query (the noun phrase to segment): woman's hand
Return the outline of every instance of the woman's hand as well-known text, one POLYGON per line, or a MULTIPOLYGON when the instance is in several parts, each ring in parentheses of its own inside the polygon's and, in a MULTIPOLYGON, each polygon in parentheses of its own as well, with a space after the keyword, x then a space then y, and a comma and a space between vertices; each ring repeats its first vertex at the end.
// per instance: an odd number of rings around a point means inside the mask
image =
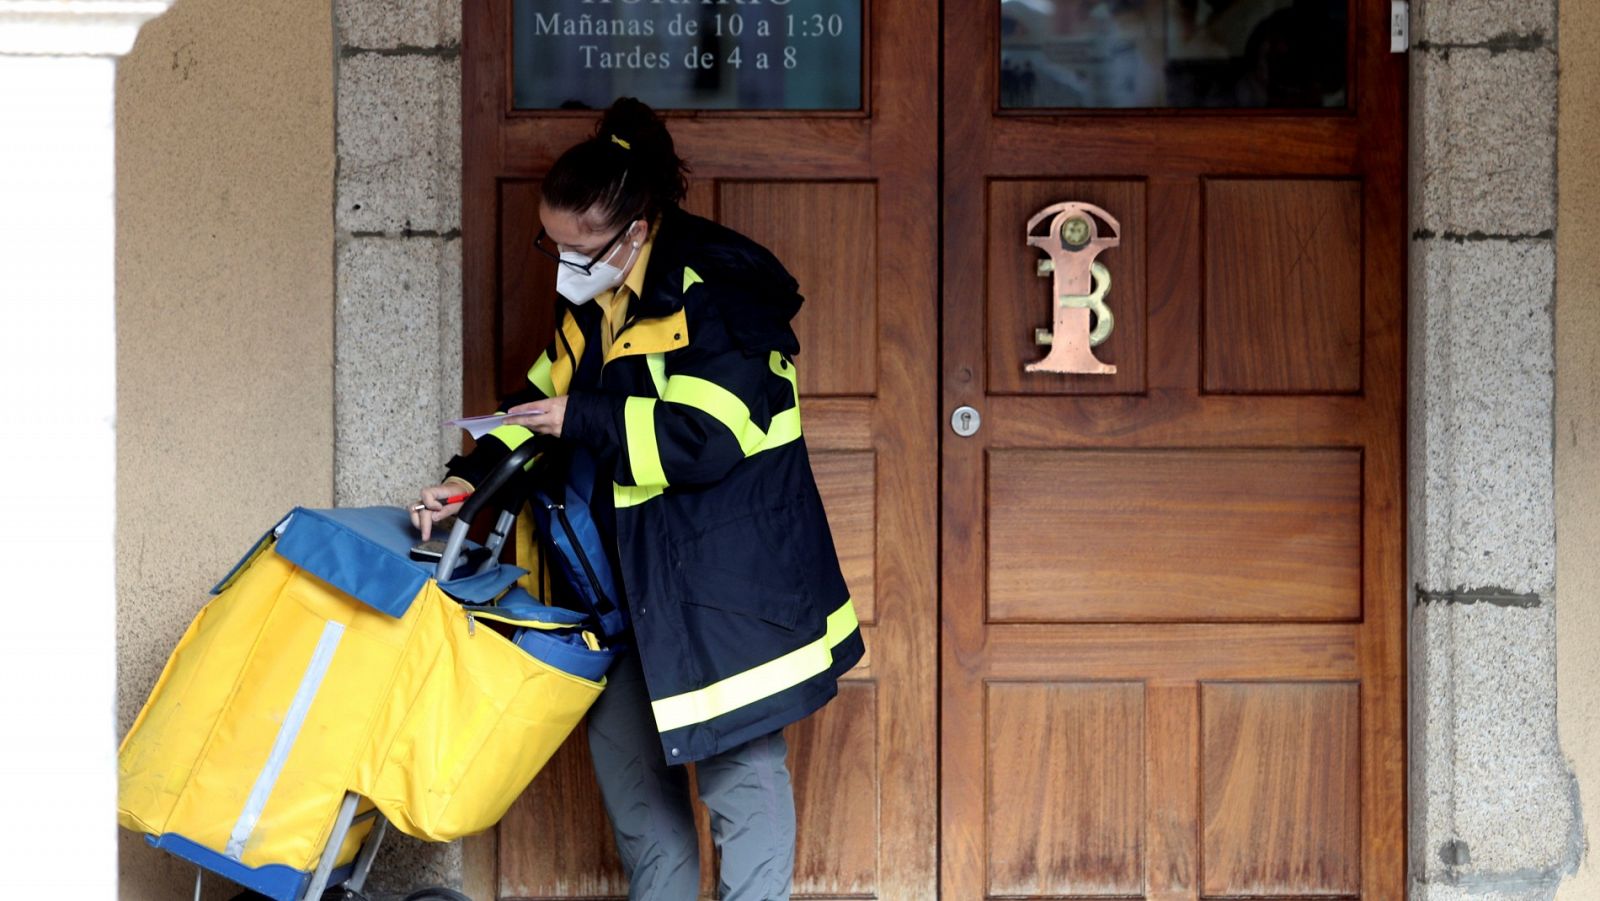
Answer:
POLYGON ((443 504, 445 500, 452 497, 471 493, 471 487, 458 480, 447 480, 445 483, 425 488, 420 493, 422 510, 412 509, 411 518, 413 526, 419 529, 423 541, 428 541, 434 524, 459 512, 465 502, 443 504))
POLYGON ((561 433, 568 396, 557 396, 541 400, 520 404, 509 409, 505 423, 524 426, 538 434, 559 437, 561 433))

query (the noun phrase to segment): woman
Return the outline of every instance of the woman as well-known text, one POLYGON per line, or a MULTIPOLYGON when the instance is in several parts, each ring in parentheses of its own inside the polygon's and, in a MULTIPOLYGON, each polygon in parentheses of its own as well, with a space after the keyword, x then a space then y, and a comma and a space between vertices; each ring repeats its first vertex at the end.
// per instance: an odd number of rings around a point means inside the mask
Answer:
POLYGON ((802 302, 794 280, 768 250, 737 233, 681 210, 687 172, 662 121, 644 103, 624 98, 607 110, 593 137, 565 151, 542 183, 540 249, 558 261, 556 289, 566 300, 556 339, 529 371, 530 386, 501 407, 514 416, 450 465, 447 483, 422 490, 422 532, 460 507, 441 502, 482 477, 498 459, 535 433, 589 450, 601 471, 593 514, 615 552, 632 633, 587 721, 592 758, 634 899, 692 900, 699 888, 698 848, 683 764, 696 761, 699 795, 708 807, 721 861, 721 897, 727 901, 788 899, 794 858, 794 807, 781 728, 821 708, 837 692, 836 679, 859 661, 864 649, 801 436, 794 356, 800 348, 789 323, 802 302))

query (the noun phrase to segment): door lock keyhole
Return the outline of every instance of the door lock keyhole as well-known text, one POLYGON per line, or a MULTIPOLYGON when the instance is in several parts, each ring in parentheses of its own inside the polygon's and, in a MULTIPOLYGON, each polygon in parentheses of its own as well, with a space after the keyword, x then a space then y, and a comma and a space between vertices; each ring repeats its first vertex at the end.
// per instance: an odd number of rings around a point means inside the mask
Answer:
POLYGON ((969 437, 977 433, 981 425, 981 416, 977 410, 970 406, 965 405, 956 409, 952 415, 951 424, 953 430, 958 436, 969 437))

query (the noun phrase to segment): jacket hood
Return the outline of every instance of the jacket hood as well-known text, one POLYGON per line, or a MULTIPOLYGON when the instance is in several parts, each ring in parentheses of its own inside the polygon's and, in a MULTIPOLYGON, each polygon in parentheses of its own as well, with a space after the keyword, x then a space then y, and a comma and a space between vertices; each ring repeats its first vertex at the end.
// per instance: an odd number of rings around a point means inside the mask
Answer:
POLYGON ((776 350, 793 356, 800 348, 790 323, 804 302, 795 279, 766 247, 722 225, 676 208, 665 213, 653 247, 643 298, 647 306, 640 315, 665 315, 682 307, 689 292, 705 291, 733 341, 748 353, 761 353, 776 350), (684 267, 694 270, 700 282, 685 286, 684 267))

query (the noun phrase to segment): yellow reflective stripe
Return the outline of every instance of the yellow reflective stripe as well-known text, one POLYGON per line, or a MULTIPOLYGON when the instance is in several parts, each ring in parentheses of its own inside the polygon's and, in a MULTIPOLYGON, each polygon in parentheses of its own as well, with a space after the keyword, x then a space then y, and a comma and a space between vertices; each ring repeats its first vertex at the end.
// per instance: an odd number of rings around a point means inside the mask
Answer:
POLYGON ((659 397, 664 395, 667 383, 666 366, 664 354, 660 353, 651 353, 646 356, 646 364, 659 397))
POLYGON ((556 393, 551 373, 552 369, 552 364, 547 354, 541 354, 527 373, 528 381, 548 397, 554 397, 556 393))
POLYGON ((614 507, 620 509, 640 505, 664 493, 664 487, 655 485, 647 486, 629 486, 613 483, 614 507))
POLYGON ((828 617, 826 635, 779 658, 727 678, 701 689, 653 702, 652 707, 658 730, 664 732, 707 721, 780 693, 828 670, 833 664, 832 649, 858 629, 858 622, 852 601, 848 600, 828 617))
POLYGON ((732 433, 747 456, 760 446, 766 437, 765 433, 751 422, 748 408, 734 393, 708 380, 688 375, 674 375, 668 380, 665 392, 662 396, 664 400, 689 406, 711 415, 732 433))
POLYGON ((659 452, 655 428, 654 413, 657 400, 653 398, 630 397, 625 401, 624 426, 631 471, 635 485, 667 485, 659 452))
POLYGON ((533 431, 521 425, 501 425, 491 430, 488 434, 498 439, 510 450, 515 450, 523 443, 533 436, 533 431))
POLYGON ((686 266, 684 269, 683 282, 681 292, 686 292, 693 284, 700 283, 704 284, 704 281, 693 269, 686 266))
POLYGON ((773 373, 789 382, 797 405, 799 400, 799 396, 797 380, 797 369, 794 363, 790 362, 779 351, 772 351, 769 355, 769 368, 773 373))
POLYGON ((769 367, 772 372, 790 383, 795 406, 773 415, 767 434, 767 440, 759 450, 768 450, 791 442, 801 437, 802 431, 796 366, 776 350, 769 354, 769 367))
POLYGON ((768 450, 791 442, 800 438, 802 433, 800 411, 797 406, 774 415, 764 442, 756 451, 768 450))

